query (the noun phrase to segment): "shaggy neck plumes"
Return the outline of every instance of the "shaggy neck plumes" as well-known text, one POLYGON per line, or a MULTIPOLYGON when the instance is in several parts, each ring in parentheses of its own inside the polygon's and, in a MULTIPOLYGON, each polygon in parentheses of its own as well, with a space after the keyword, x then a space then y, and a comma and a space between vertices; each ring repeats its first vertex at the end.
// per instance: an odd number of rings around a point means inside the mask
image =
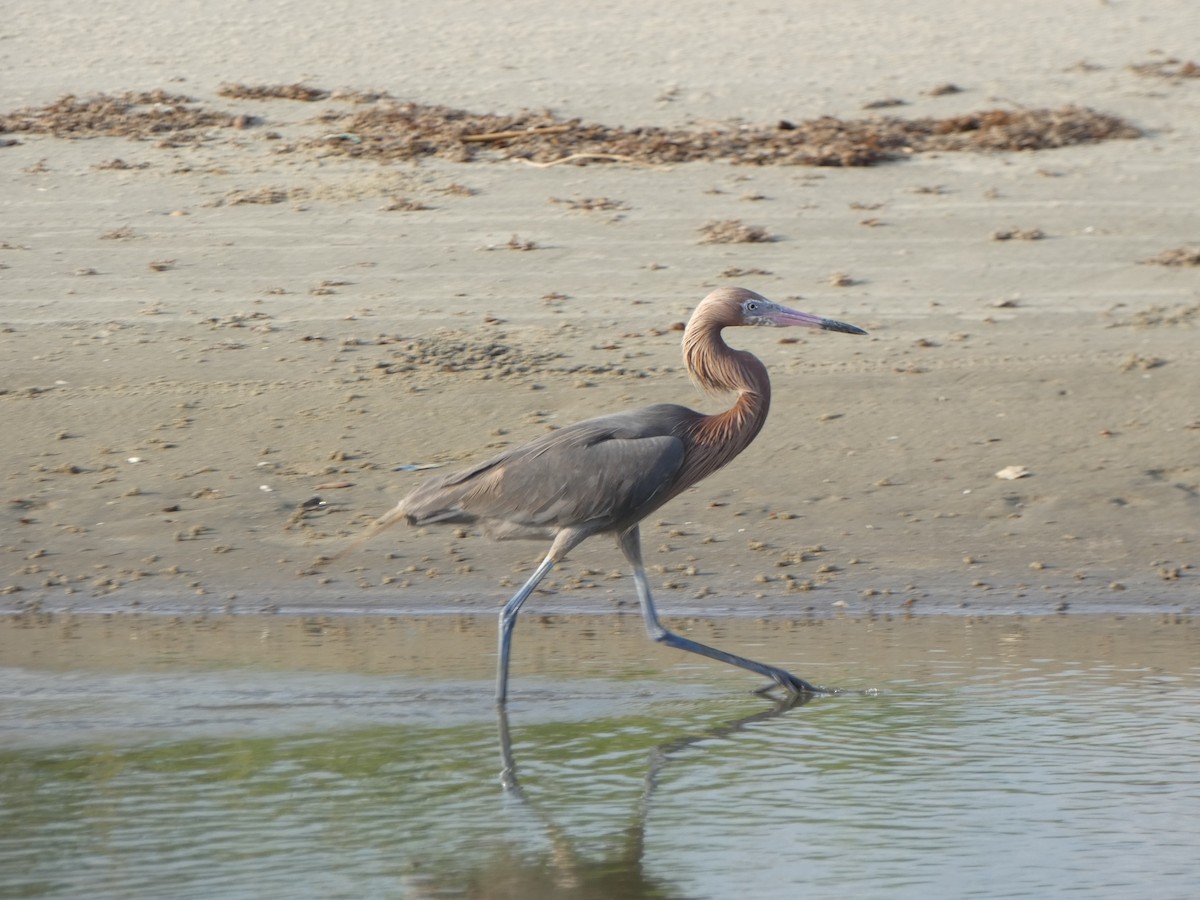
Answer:
POLYGON ((695 384, 707 393, 715 395, 733 392, 745 392, 761 394, 769 400, 770 386, 766 369, 756 357, 744 351, 733 350, 723 341, 721 328, 741 324, 740 311, 734 304, 704 304, 693 313, 684 333, 682 344, 684 360, 689 375, 695 384))
POLYGON ((724 412, 706 416, 697 421, 693 431, 696 447, 686 464, 689 484, 724 466, 751 443, 763 426, 770 405, 770 383, 765 366, 749 352, 731 349, 721 337, 721 327, 740 324, 740 312, 735 305, 715 305, 697 308, 683 336, 683 355, 689 375, 699 388, 711 394, 738 392, 734 406, 724 412))

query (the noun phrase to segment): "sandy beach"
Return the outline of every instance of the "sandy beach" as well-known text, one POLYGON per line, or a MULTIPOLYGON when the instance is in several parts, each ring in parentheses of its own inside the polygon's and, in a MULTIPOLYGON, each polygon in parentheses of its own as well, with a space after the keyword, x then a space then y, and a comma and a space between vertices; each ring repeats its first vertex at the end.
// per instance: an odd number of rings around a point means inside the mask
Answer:
MULTIPOLYGON (((659 8, 612 0, 564 18, 563 5, 531 0, 483 8, 471 3, 130 2, 86 15, 62 0, 11 9, 0 32, 0 445, 5 493, 0 585, 5 610, 344 611, 493 610, 545 551, 530 542, 494 544, 466 529, 395 529, 323 566, 419 481, 586 416, 664 400, 719 410, 690 385, 679 354, 680 326, 714 286, 743 285, 782 303, 865 327, 869 337, 746 329, 727 338, 765 361, 775 386, 770 421, 745 454, 643 524, 644 551, 663 613, 787 616, 916 612, 1191 612, 1200 594, 1200 60, 1194 55, 1200 12, 1191 0, 978 4, 924 0, 900 16, 866 1, 822 5, 690 2, 659 8), (650 128, 725 142, 761 132, 782 140, 819 122, 949 121, 1050 110, 1034 139, 1046 138, 1071 108, 1114 118, 1131 134, 1038 149, 886 147, 872 165, 751 164, 718 152, 679 162, 643 149, 650 128), (405 103, 433 110, 448 144, 416 144, 369 128, 405 103), (454 111, 540 129, 537 146, 488 130, 464 138, 454 111), (599 125, 608 144, 569 143, 599 125)), ((612 541, 593 539, 549 578, 530 608, 598 611, 635 605, 632 582, 612 541)))

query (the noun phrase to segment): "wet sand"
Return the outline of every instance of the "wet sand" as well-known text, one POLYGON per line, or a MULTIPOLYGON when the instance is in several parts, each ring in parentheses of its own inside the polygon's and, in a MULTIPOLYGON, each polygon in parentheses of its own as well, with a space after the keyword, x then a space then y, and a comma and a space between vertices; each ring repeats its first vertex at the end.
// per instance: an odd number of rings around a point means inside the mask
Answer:
MULTIPOLYGON (((304 673, 352 673, 373 676, 407 676, 444 688, 479 681, 488 687, 472 694, 489 703, 494 668, 495 622, 482 614, 379 616, 290 616, 36 615, 25 613, 6 617, 0 633, 0 657, 6 665, 39 672, 83 671, 108 674, 175 673, 182 671, 277 673, 286 678, 304 673)), ((934 689, 929 666, 954 664, 961 682, 984 677, 1002 686, 1005 679, 1023 681, 1074 666, 1107 670, 1113 679, 1127 679, 1133 670, 1150 677, 1193 677, 1197 618, 1172 614, 1123 616, 1107 615, 839 617, 804 620, 696 617, 679 619, 676 626, 693 638, 775 661, 811 678, 854 692, 886 686, 934 689)), ((676 685, 693 684, 702 695, 736 697, 759 686, 755 676, 650 643, 638 615, 528 615, 517 630, 513 662, 514 700, 547 693, 547 685, 572 684, 550 691, 560 700, 586 689, 586 679, 623 678, 651 673, 676 685)))
MULTIPOLYGON (((492 610, 542 555, 535 543, 492 544, 465 531, 396 529, 331 566, 317 568, 428 473, 398 466, 457 466, 584 416, 664 400, 717 409, 690 387, 679 358, 677 326, 711 287, 739 283, 785 303, 867 327, 870 339, 754 331, 729 337, 766 361, 776 388, 770 420, 755 444, 728 468, 670 504, 642 528, 648 563, 664 614, 801 616, 906 612, 1182 611, 1195 606, 1200 514, 1200 267, 1145 262, 1197 244, 1194 161, 1200 138, 1200 80, 1186 75, 1185 0, 1052 12, 1030 2, 978 14, 930 1, 927 16, 886 20, 856 3, 798 14, 696 3, 694 18, 663 20, 630 3, 611 3, 587 21, 562 22, 551 3, 518 3, 502 17, 460 4, 406 9, 316 25, 302 2, 249 13, 226 3, 172 5, 145 0, 124 18, 88 18, 51 6, 13 14, 0 113, 43 107, 65 94, 167 90, 234 119, 183 141, 4 133, 0 319, 5 499, 0 577, 3 607, 83 611, 492 610), (1128 120, 1141 137, 1029 152, 920 152, 865 168, 735 165, 726 161, 535 166, 511 159, 383 163, 319 149, 355 98, 338 89, 495 114, 546 108, 565 120, 686 128, 886 115, 945 118, 991 109, 1087 107, 1128 120), (335 93, 314 101, 227 96, 221 84, 290 84, 302 81, 335 93), (772 241, 704 243, 704 226, 727 220, 761 228, 772 241)), ((577 550, 530 608, 595 612, 632 607, 632 584, 614 547, 599 539, 577 550)))

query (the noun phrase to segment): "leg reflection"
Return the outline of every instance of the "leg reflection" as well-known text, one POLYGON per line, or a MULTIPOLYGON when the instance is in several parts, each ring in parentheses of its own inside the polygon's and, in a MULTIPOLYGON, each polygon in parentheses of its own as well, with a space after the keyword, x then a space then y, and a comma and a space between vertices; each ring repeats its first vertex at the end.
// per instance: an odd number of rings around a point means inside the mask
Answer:
MULTIPOLYGON (((651 751, 649 779, 672 754, 701 741, 717 737, 723 737, 741 730, 753 724, 775 718, 810 702, 816 695, 808 694, 792 694, 777 699, 773 707, 729 722, 707 728, 701 732, 672 739, 660 744, 651 751)), ((511 733, 507 709, 501 705, 498 709, 498 730, 502 764, 501 783, 503 789, 523 797, 516 770, 516 764, 512 749, 511 733)))
MULTIPOLYGON (((500 785, 538 825, 550 844, 550 852, 514 866, 515 857, 510 857, 504 871, 504 881, 521 883, 521 892, 511 896, 569 896, 574 900, 582 898, 671 898, 685 895, 683 890, 648 875, 642 864, 650 802, 658 785, 662 767, 681 751, 705 740, 727 736, 755 723, 775 718, 812 700, 811 694, 785 696, 768 709, 663 742, 650 751, 641 791, 635 810, 615 846, 601 858, 579 852, 569 835, 531 802, 522 788, 512 747, 508 710, 503 704, 497 708, 500 749, 500 785)), ((494 889, 498 872, 493 870, 488 878, 494 889)))
MULTIPOLYGON (((741 730, 753 724, 775 718, 810 702, 816 695, 808 694, 794 694, 778 698, 773 707, 729 722, 707 728, 701 732, 672 739, 658 745, 650 754, 650 768, 647 778, 652 776, 672 754, 701 741, 717 737, 723 737, 741 730)), ((523 797, 516 769, 516 764, 512 749, 511 733, 507 709, 501 705, 498 709, 498 729, 502 766, 500 781, 503 789, 523 797)))
MULTIPOLYGON (((673 756, 699 742, 732 734, 753 724, 778 717, 813 700, 811 693, 782 697, 773 707, 661 743, 650 751, 642 789, 635 810, 616 847, 602 858, 580 853, 568 834, 532 803, 521 786, 514 755, 507 707, 498 705, 498 729, 502 766, 500 780, 505 793, 538 823, 551 848, 549 853, 519 867, 508 866, 505 874, 510 883, 520 870, 526 877, 519 878, 524 896, 587 898, 665 898, 686 896, 682 890, 649 876, 643 867, 645 833, 651 799, 657 788, 660 771, 673 756)), ((494 889, 496 872, 489 877, 494 889)))

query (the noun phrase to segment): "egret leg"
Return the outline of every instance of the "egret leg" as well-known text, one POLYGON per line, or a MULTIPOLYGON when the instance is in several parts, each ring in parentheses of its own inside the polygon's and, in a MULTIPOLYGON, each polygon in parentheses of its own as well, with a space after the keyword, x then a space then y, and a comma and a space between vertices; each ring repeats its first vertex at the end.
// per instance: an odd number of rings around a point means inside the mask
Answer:
POLYGON ((498 717, 498 728, 502 765, 502 769, 500 778, 503 789, 523 800, 524 798, 516 773, 516 764, 512 752, 511 736, 506 706, 499 703, 497 707, 498 717))
POLYGON ((771 679, 773 683, 759 692, 765 692, 777 685, 792 695, 828 693, 826 689, 814 685, 784 670, 726 652, 685 638, 665 628, 659 621, 645 572, 641 555, 639 529, 635 526, 618 537, 619 546, 633 568, 636 587, 648 634, 651 639, 664 645, 694 653, 757 673, 771 679))
POLYGON ((521 607, 545 576, 556 564, 558 555, 552 550, 520 589, 504 606, 499 616, 499 656, 497 678, 497 703, 504 704, 507 698, 507 684, 509 660, 513 629, 521 607))

